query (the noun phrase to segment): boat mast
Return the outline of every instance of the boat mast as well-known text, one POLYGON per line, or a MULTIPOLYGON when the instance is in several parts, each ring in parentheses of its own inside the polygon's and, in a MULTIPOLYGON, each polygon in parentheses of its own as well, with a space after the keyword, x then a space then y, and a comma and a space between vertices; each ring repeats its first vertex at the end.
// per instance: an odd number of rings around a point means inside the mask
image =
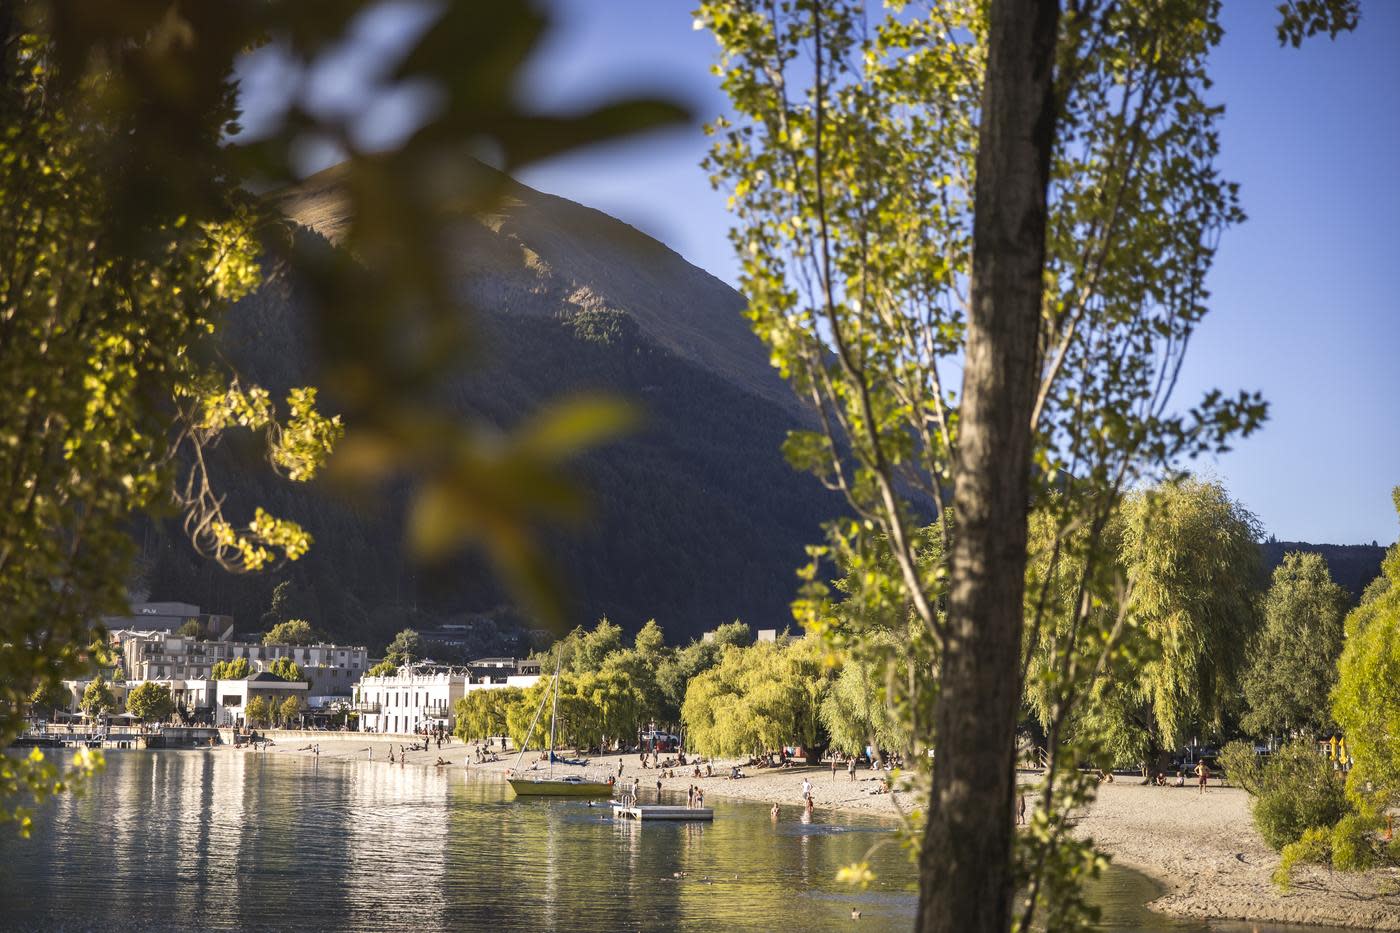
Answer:
POLYGON ((556 728, 557 718, 558 687, 562 657, 562 647, 561 647, 552 686, 553 694, 553 703, 551 715, 549 755, 550 767, 550 775, 552 778, 554 772, 556 728))
MULTIPOLYGON (((546 702, 549 698, 548 691, 541 699, 534 718, 523 742, 515 764, 512 770, 513 773, 518 773, 522 761, 526 753, 535 728, 543 711, 546 702)), ((558 672, 558 666, 557 664, 554 682, 557 686, 558 672)), ((552 751, 553 740, 551 735, 551 749, 552 751)), ((562 661, 562 648, 560 654, 560 661, 562 661)))

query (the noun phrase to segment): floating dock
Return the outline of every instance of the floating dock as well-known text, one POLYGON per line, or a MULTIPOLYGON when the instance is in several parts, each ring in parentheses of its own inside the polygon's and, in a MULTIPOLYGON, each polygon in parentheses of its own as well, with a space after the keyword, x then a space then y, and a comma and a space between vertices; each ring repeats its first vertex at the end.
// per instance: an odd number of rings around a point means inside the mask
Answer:
POLYGON ((620 803, 613 806, 614 819, 634 819, 639 821, 656 820, 679 821, 712 821, 714 812, 712 808, 662 805, 629 805, 620 803))

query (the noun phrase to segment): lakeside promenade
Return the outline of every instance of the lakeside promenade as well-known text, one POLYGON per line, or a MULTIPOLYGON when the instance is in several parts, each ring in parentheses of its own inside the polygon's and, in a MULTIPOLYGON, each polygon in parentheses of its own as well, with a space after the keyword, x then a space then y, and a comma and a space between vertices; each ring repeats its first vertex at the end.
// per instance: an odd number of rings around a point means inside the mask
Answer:
MULTIPOLYGON (((1148 906, 1163 913, 1189 917, 1283 923, 1306 923, 1400 932, 1400 870, 1347 874, 1308 866, 1299 871, 1293 890, 1284 895, 1269 880, 1279 860, 1253 827, 1246 792, 1237 788, 1211 786, 1204 796, 1189 788, 1142 786, 1130 780, 1100 786, 1098 799, 1078 817, 1077 832, 1092 839, 1119 864, 1157 879, 1168 891, 1148 906)), ((694 779, 691 767, 675 769, 675 778, 659 777, 669 798, 682 797, 692 783, 703 788, 707 801, 728 798, 780 804, 780 819, 797 819, 802 803, 802 780, 811 779, 816 808, 896 817, 923 804, 903 794, 873 794, 882 779, 880 773, 860 769, 853 783, 842 768, 833 780, 829 767, 745 770, 742 780, 728 779, 731 761, 713 761, 713 777, 694 779)), ((276 732, 267 733, 274 743, 257 752, 223 746, 213 754, 314 755, 305 745, 319 746, 319 758, 361 762, 364 766, 389 767, 388 752, 392 745, 397 767, 434 767, 439 756, 448 762, 442 772, 471 772, 502 781, 516 754, 502 755, 500 761, 471 765, 471 747, 457 740, 423 751, 409 751, 401 764, 399 747, 412 745, 412 738, 354 733, 276 732)), ((643 802, 655 794, 659 771, 641 768, 637 753, 593 758, 589 766, 615 771, 621 762, 624 782, 640 777, 643 802)))

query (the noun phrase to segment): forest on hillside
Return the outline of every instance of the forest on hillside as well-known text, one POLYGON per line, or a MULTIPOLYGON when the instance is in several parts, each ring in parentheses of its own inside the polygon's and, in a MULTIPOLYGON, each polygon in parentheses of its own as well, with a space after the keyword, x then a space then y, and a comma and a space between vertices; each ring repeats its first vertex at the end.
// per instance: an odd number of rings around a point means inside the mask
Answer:
MULTIPOLYGON (((804 546, 820 539, 819 523, 836 512, 836 503, 815 480, 788 467, 779 449, 794 415, 647 341, 627 313, 602 308, 554 316, 479 314, 477 359, 450 390, 453 408, 479 414, 504 428, 554 398, 577 392, 608 392, 637 403, 643 420, 637 432, 581 460, 578 473, 593 502, 593 519, 552 539, 551 554, 571 598, 570 626, 607 616, 632 632, 654 617, 672 638, 683 639, 738 617, 757 627, 786 627, 804 546)), ((194 554, 174 520, 137 527, 141 572, 135 586, 155 599, 182 599, 234 617, 239 631, 263 629, 275 586, 289 580, 294 601, 281 612, 304 618, 329 636, 380 647, 402 628, 466 622, 481 630, 482 653, 511 650, 533 623, 517 611, 481 556, 467 552, 434 567, 412 564, 402 546, 402 499, 391 492, 378 502, 350 501, 317 483, 292 487, 258 469, 252 447, 231 443, 218 450, 217 475, 233 509, 250 514, 255 504, 297 518, 316 540, 308 555, 271 573, 232 575, 194 554)), ((313 369, 295 290, 279 277, 235 308, 224 336, 227 353, 243 375, 279 393, 313 369)))

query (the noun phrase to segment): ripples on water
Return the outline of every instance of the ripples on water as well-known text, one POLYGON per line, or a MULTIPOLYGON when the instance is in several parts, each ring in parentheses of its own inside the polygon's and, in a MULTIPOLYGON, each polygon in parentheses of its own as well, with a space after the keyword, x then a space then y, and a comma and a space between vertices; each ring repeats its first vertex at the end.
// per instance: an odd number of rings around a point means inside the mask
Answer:
MULTIPOLYGON (((614 823, 607 808, 569 799, 517 801, 499 779, 375 762, 299 758, 220 750, 213 752, 108 752, 108 766, 84 798, 64 797, 42 811, 28 843, 0 826, 0 930, 514 930, 625 933, 636 930, 805 931, 910 929, 915 911, 915 872, 884 822, 845 814, 819 814, 801 823, 797 805, 785 807, 779 824, 771 823, 767 805, 715 799, 713 824, 614 823), (834 882, 838 867, 868 858, 878 880, 864 892, 834 882)), ((1141 875, 1114 869, 1095 891, 1108 930, 1189 933, 1206 927, 1161 918, 1140 907, 1156 889, 1141 875)))
POLYGON ((0 834, 0 927, 7 929, 165 929, 430 930, 438 928, 567 931, 850 929, 852 907, 862 911, 862 929, 909 928, 914 912, 913 872, 898 845, 883 845, 869 857, 880 879, 868 891, 852 892, 833 880, 839 866, 862 859, 873 845, 888 838, 883 823, 817 815, 813 824, 797 823, 798 806, 787 807, 776 828, 766 806, 715 801, 713 824, 614 824, 608 808, 565 799, 515 802, 506 784, 447 771, 366 763, 223 752, 112 752, 88 796, 63 798, 37 818, 33 841, 25 842, 0 834))

